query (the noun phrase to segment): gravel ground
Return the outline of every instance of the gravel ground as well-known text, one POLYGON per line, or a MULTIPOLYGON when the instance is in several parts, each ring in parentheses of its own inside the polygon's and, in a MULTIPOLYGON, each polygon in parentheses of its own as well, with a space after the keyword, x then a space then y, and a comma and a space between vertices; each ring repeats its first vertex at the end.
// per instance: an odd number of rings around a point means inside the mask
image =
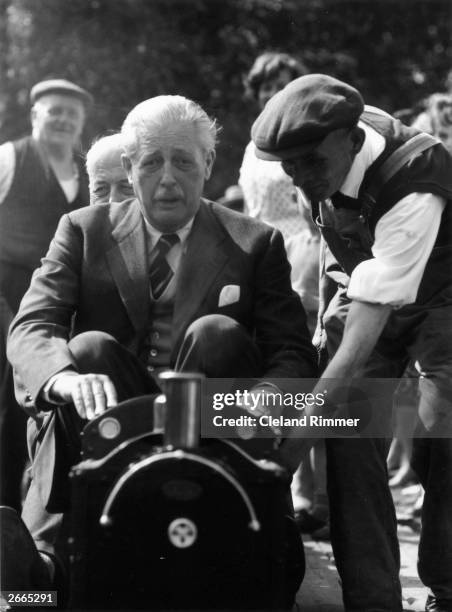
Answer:
MULTIPOLYGON (((307 560, 307 569, 305 579, 297 597, 297 601, 300 612, 342 612, 343 610, 339 578, 336 570, 330 542, 315 542, 308 536, 303 536, 307 560)), ((419 494, 419 487, 412 487, 404 489, 398 488, 392 490, 399 522, 398 532, 401 554, 401 578, 404 610, 412 612, 423 612, 427 593, 418 577, 416 567, 419 537, 420 521, 409 519, 409 511, 419 494)))

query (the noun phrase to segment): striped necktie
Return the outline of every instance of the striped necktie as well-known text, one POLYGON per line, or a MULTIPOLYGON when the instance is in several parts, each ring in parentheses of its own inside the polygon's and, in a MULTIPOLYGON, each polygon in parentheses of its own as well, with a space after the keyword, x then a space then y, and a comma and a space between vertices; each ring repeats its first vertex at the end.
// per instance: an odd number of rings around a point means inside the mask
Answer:
POLYGON ((170 250, 179 240, 178 234, 163 234, 158 241, 151 255, 149 278, 154 299, 159 299, 168 285, 173 275, 173 272, 167 261, 166 256, 170 250))

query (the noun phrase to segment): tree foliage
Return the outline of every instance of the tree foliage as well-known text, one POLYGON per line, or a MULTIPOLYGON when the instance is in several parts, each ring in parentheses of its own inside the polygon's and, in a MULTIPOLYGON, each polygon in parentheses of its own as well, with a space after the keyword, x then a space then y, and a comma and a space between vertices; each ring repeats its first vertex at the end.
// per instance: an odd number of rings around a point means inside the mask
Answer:
POLYGON ((244 96, 243 78, 257 54, 268 49, 288 51, 300 57, 312 71, 325 72, 349 81, 361 90, 367 101, 390 111, 410 105, 429 93, 442 89, 445 75, 451 66, 451 3, 447 0, 69 0, 0 0, 0 67, 3 89, 0 98, 1 140, 19 136, 28 130, 28 91, 34 83, 43 78, 67 77, 93 92, 96 102, 86 130, 85 147, 95 135, 118 129, 128 110, 140 100, 163 93, 180 93, 198 101, 223 125, 216 169, 209 188, 210 196, 219 197, 226 186, 236 182, 243 149, 249 137, 249 129, 257 110, 244 96))

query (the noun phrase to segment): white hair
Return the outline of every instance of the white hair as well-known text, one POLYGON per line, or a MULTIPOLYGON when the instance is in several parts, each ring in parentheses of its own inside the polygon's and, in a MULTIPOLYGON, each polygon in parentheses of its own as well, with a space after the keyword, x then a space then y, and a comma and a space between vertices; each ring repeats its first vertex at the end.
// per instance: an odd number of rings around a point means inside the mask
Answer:
POLYGON ((118 153, 118 159, 124 151, 122 143, 122 135, 119 133, 105 136, 93 142, 90 148, 86 154, 86 158, 85 162, 88 175, 91 176, 94 172, 94 167, 99 158, 107 153, 110 154, 116 152, 118 153))
POLYGON ((214 152, 217 139, 218 128, 215 120, 211 119, 199 104, 187 98, 177 95, 162 95, 145 100, 132 109, 123 123, 121 131, 125 153, 131 159, 135 156, 141 143, 151 136, 153 130, 158 129, 163 125, 170 125, 181 122, 195 125, 197 129, 200 145, 205 153, 214 152))

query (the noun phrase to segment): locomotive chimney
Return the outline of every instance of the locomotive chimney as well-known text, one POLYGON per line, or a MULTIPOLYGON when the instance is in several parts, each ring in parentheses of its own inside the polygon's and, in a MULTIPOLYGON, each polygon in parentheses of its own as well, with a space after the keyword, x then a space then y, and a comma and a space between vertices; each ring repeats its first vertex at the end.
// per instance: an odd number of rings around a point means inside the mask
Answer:
POLYGON ((176 448, 192 448, 198 446, 200 437, 201 386, 204 375, 196 373, 191 373, 167 371, 159 375, 166 398, 166 407, 164 425, 164 445, 176 448))

